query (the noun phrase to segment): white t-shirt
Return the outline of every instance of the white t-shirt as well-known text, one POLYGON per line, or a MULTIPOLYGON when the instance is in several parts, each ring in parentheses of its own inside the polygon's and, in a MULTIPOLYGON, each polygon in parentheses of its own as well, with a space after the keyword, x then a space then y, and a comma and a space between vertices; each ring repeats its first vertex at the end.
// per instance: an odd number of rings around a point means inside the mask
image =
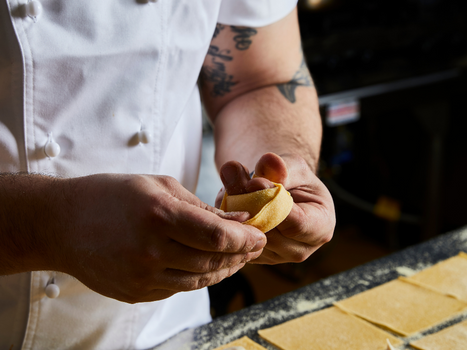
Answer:
MULTIPOLYGON (((73 177, 96 173, 136 173, 172 175, 191 191, 195 190, 199 168, 201 144, 201 111, 197 80, 217 22, 233 25, 259 27, 275 22, 289 13, 296 5, 296 0, 152 0, 82 0, 76 1, 54 0, 1 0, 0 5, 0 172, 23 171, 73 177)), ((29 349, 143 349, 151 347, 186 328, 198 326, 210 321, 207 289, 186 293, 179 293, 163 301, 130 305, 94 293, 75 279, 65 274, 41 271, 0 277, 0 349, 29 349), (57 298, 46 297, 45 288, 52 280, 61 292, 57 298)))

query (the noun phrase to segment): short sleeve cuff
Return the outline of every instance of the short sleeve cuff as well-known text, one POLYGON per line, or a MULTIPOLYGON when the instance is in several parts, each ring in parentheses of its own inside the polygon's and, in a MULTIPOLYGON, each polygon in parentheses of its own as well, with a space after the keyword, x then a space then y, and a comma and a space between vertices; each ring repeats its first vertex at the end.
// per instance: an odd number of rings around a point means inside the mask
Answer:
POLYGON ((283 18, 291 12, 296 6, 298 0, 223 0, 220 9, 218 20, 219 23, 229 25, 253 27, 262 27, 273 23, 283 18))

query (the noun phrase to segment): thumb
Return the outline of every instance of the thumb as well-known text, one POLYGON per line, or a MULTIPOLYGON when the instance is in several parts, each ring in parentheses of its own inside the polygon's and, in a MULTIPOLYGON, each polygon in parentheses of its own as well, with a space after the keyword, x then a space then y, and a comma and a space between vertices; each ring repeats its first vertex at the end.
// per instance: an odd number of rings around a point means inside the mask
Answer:
POLYGON ((230 195, 236 195, 246 193, 246 187, 250 178, 248 171, 242 164, 236 161, 228 161, 221 167, 220 172, 220 176, 225 188, 226 192, 230 195))
POLYGON ((275 187, 269 180, 262 178, 257 178, 251 179, 247 168, 240 163, 236 161, 230 161, 225 163, 220 170, 220 175, 226 191, 228 195, 236 195, 258 191, 260 190, 275 187))
POLYGON ((274 153, 265 153, 259 160, 256 165, 255 170, 255 175, 261 177, 265 178, 272 182, 284 184, 286 183, 289 175, 286 162, 278 155, 274 153))

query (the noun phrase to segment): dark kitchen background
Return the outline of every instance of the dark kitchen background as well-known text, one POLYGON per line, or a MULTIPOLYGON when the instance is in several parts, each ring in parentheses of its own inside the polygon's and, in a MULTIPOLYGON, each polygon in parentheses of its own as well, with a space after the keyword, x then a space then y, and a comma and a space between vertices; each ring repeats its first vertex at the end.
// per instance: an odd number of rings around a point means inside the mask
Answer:
MULTIPOLYGON (((338 222, 333 240, 318 251, 304 263, 273 266, 248 265, 239 273, 210 289, 213 317, 218 316, 273 297, 436 236, 467 224, 467 212, 465 202, 467 195, 467 112, 465 106, 467 102, 467 2, 459 0, 304 0, 299 2, 299 15, 304 53, 319 95, 324 128, 320 175, 334 197, 338 222)), ((198 196, 212 205, 217 188, 212 189, 217 175, 212 167, 212 142, 210 126, 205 124, 204 149, 198 196)))

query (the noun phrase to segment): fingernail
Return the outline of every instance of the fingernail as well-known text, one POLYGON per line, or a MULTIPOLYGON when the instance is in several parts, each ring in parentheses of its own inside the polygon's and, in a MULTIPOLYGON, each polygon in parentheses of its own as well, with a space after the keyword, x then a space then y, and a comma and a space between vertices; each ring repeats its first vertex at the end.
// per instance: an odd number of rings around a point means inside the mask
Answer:
POLYGON ((243 212, 238 211, 240 212, 224 212, 224 218, 230 219, 235 221, 242 222, 246 221, 250 218, 250 214, 247 212, 241 211, 243 212))
POLYGON ((251 252, 246 254, 242 262, 246 263, 256 259, 263 253, 259 251, 257 252, 251 252))
POLYGON ((257 251, 261 249, 266 245, 266 240, 264 239, 260 239, 262 240, 258 240, 255 245, 252 249, 251 251, 257 251))
POLYGON ((222 168, 221 173, 223 179, 226 186, 233 184, 235 184, 237 180, 238 174, 237 168, 235 166, 227 165, 222 168))

